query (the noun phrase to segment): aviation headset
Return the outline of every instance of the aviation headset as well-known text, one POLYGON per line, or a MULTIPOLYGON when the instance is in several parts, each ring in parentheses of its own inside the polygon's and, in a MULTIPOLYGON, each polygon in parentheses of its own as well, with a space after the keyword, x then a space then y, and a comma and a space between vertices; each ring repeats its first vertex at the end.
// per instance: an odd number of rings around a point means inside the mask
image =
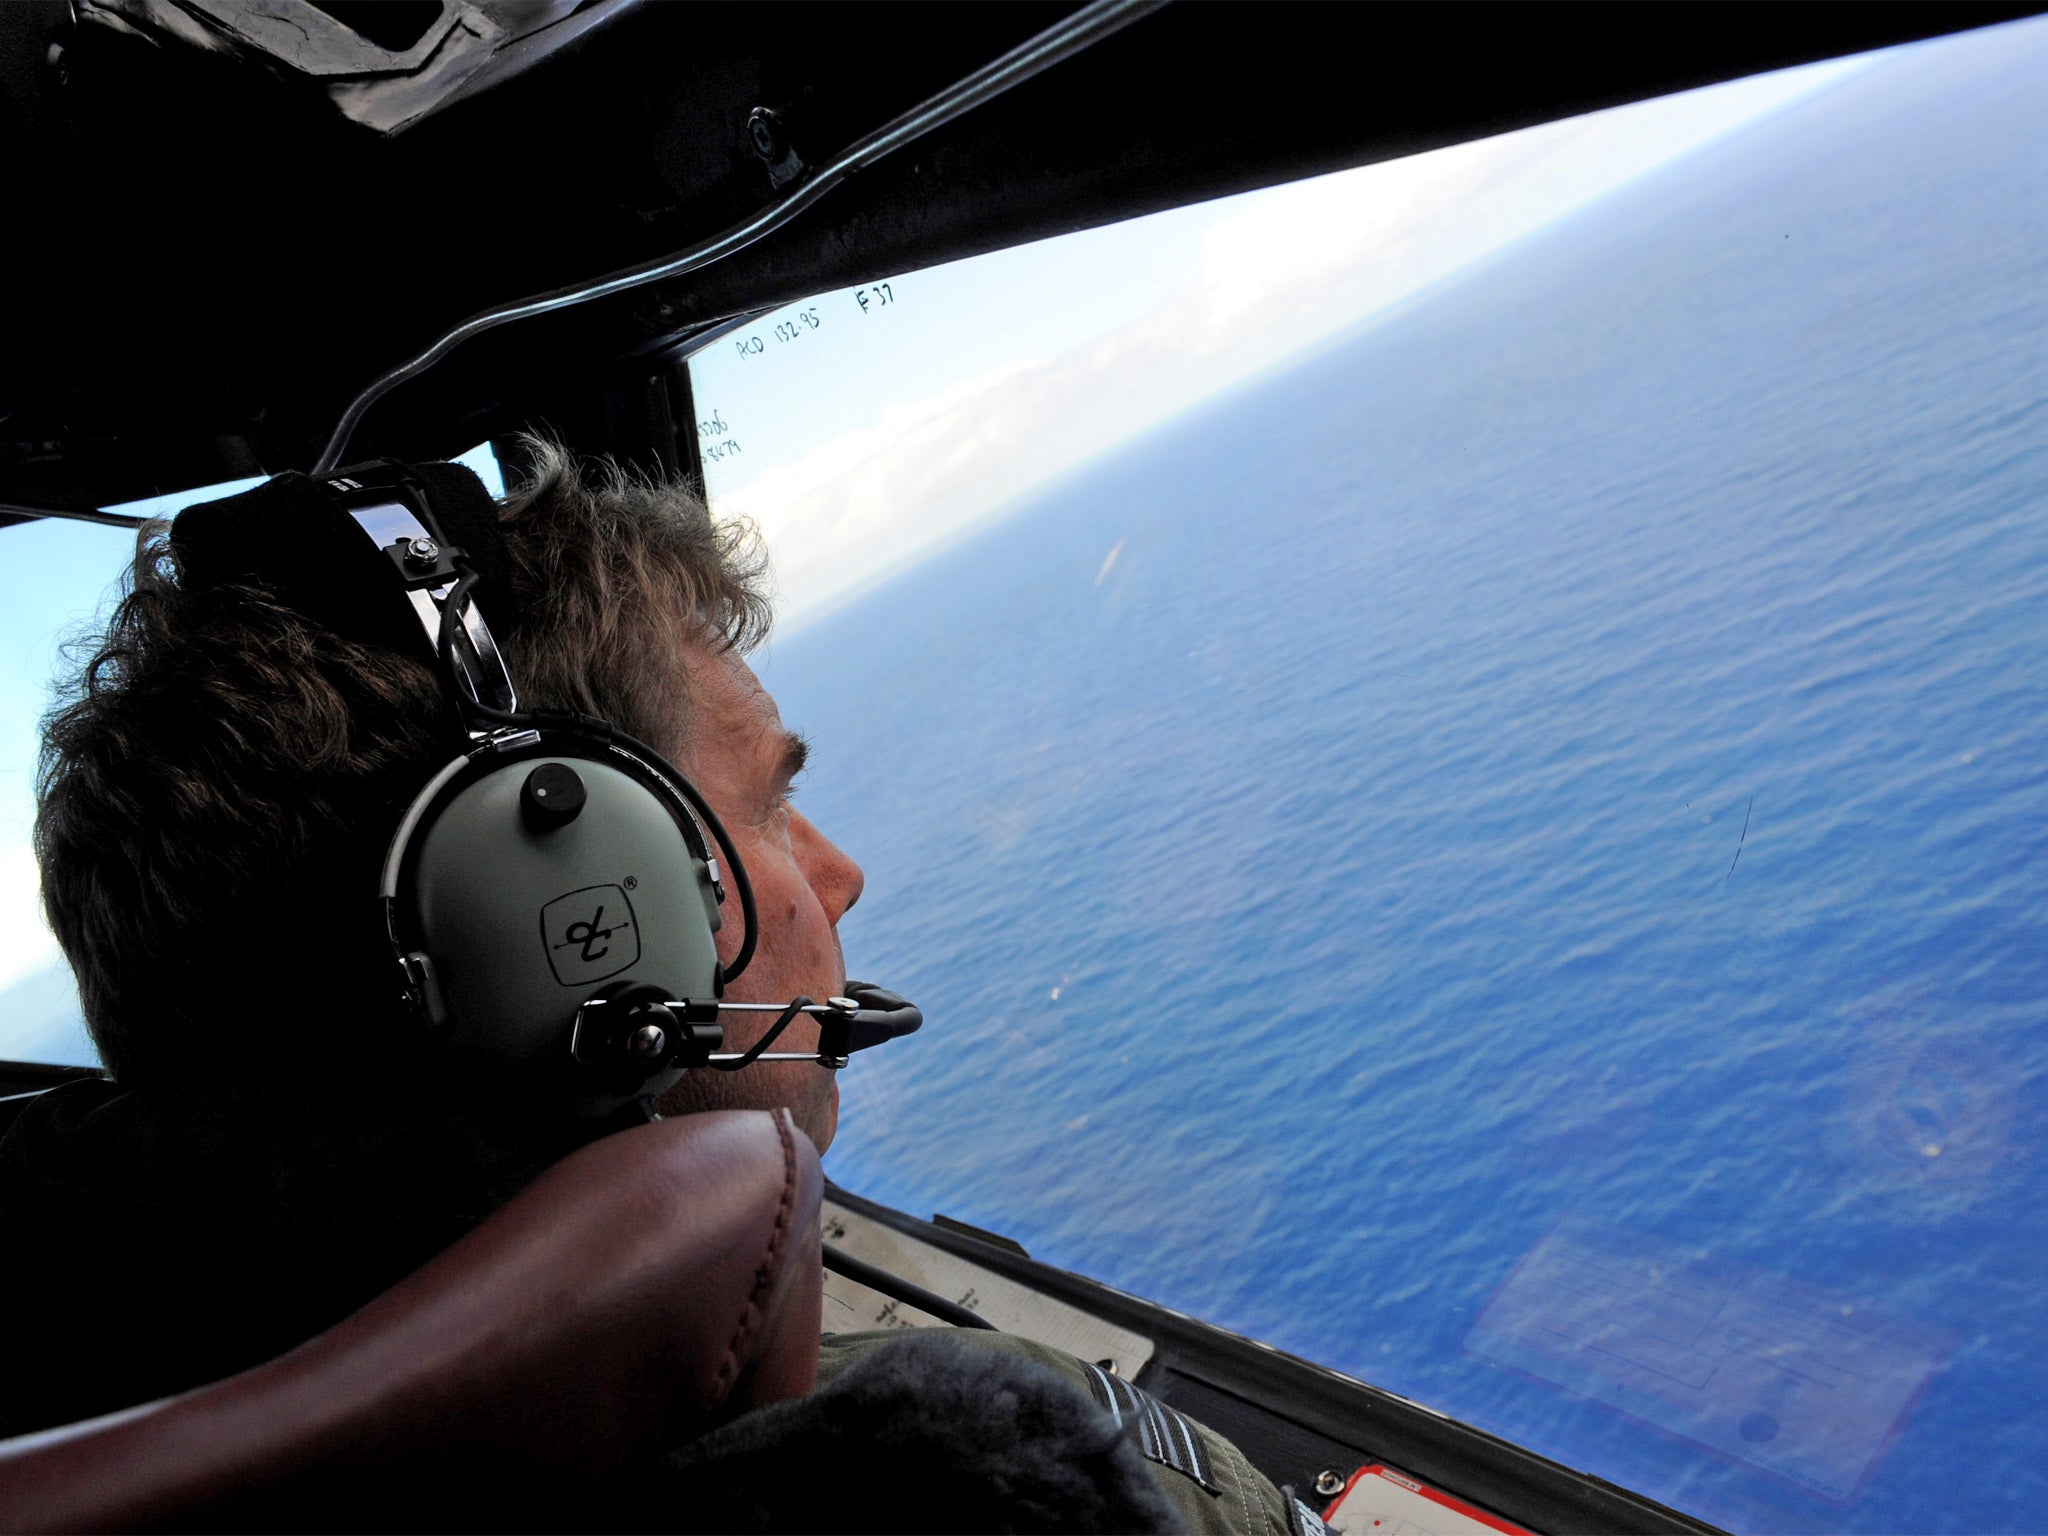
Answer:
POLYGON ((477 600, 502 601, 507 561, 495 505, 475 475, 458 464, 378 461, 319 480, 286 473, 245 494, 189 508, 173 521, 170 546, 184 585, 259 584, 292 608, 350 638, 429 661, 466 738, 458 754, 426 782, 400 820, 384 861, 379 895, 398 987, 423 1032, 460 1063, 540 1096, 580 1118, 655 1099, 691 1068, 737 1071, 759 1060, 804 1060, 840 1068, 852 1052, 918 1029, 922 1014, 901 996, 859 982, 823 1002, 725 1003, 724 989, 752 960, 760 932, 750 882, 729 837, 701 793, 654 749, 595 718, 569 712, 524 710, 477 600), (721 1012, 775 1012, 776 1022, 746 1053, 724 1053, 721 1012), (817 1051, 773 1053, 768 1048, 800 1013, 819 1020, 817 1051), (730 968, 716 956, 729 879, 745 926, 730 968))

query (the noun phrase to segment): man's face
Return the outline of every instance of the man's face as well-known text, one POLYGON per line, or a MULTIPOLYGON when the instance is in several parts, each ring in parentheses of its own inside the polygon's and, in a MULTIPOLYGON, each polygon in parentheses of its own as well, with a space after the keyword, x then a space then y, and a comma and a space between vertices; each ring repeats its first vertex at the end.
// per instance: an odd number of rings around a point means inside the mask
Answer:
MULTIPOLYGON (((792 781, 804 765, 805 745, 783 726, 777 707, 744 660, 730 652, 691 647, 684 658, 691 711, 688 733, 673 759, 717 811, 752 881, 760 926, 758 947, 746 971, 727 991, 730 1001, 785 1002, 801 994, 820 1001, 843 992, 847 973, 835 925, 863 891, 862 871, 790 804, 792 781)), ((660 1102, 665 1114, 713 1109, 786 1107, 822 1153, 836 1132, 839 1098, 835 1073, 812 1062, 759 1063, 736 1073, 692 1070, 660 1102)), ((744 1050, 765 1032, 775 1015, 723 1014, 727 1050, 744 1050)), ((811 1051, 817 1049, 818 1026, 806 1015, 793 1022, 770 1050, 811 1051)), ((721 960, 730 964, 743 939, 737 899, 728 899, 718 945, 721 960)))

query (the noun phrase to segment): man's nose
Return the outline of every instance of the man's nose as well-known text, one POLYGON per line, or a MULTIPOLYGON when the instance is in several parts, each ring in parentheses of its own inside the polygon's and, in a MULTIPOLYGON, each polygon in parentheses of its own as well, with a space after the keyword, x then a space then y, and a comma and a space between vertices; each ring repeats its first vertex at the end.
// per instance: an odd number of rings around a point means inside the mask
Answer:
POLYGON ((857 864, 798 812, 793 812, 806 874, 828 917, 834 923, 857 903, 864 889, 864 874, 857 864))

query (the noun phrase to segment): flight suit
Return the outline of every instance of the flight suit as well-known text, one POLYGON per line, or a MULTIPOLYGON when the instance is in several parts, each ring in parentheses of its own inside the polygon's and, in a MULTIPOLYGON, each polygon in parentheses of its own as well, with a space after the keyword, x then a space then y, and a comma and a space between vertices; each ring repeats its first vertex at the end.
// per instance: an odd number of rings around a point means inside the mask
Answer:
MULTIPOLYGON (((1323 1526, 1314 1512, 1285 1494, 1254 1468, 1231 1442, 1124 1381, 1050 1346, 1012 1334, 962 1329, 951 1334, 958 1342, 1013 1354, 1048 1367, 1084 1392, 1104 1413, 1115 1417, 1153 1465, 1154 1477, 1190 1533, 1206 1536, 1322 1536, 1323 1526)), ((826 1335, 822 1340, 818 1381, 821 1388, 878 1346, 903 1337, 902 1329, 826 1335)))

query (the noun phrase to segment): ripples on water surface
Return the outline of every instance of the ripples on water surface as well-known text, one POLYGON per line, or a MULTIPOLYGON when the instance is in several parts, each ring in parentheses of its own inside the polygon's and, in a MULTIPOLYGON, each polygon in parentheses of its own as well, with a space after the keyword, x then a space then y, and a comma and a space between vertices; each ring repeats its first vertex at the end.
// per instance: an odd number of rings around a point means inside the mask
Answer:
POLYGON ((1424 303, 1091 468, 975 539, 777 647, 768 680, 821 749, 806 809, 867 866, 870 899, 844 926, 852 967, 914 993, 933 1022, 922 1036, 852 1067, 834 1176, 869 1195, 1010 1231, 1038 1254, 1328 1363, 1738 1530, 2048 1529, 2048 1356, 2043 1073, 2048 1070, 2048 352, 2048 35, 2029 25, 1911 51, 1619 194, 1424 303))

